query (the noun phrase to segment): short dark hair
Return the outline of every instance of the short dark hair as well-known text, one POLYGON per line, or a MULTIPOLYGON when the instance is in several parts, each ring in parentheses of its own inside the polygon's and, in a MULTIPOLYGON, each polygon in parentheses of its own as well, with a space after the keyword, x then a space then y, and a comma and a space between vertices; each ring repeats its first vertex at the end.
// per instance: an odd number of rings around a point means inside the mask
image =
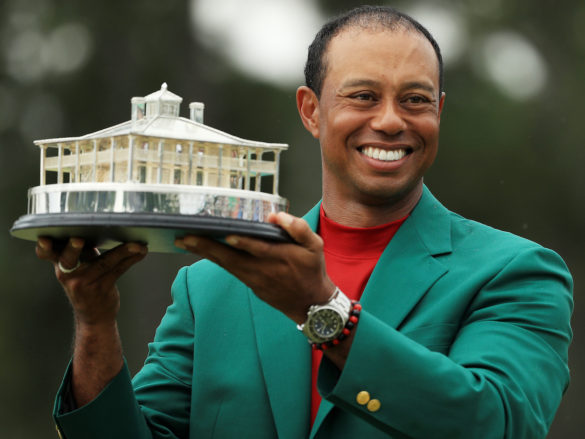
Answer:
POLYGON ((316 35, 308 50, 308 56, 304 71, 306 85, 320 98, 327 67, 324 57, 328 45, 333 38, 343 30, 350 27, 370 28, 375 24, 394 31, 400 27, 407 30, 411 30, 421 33, 431 44, 437 56, 439 67, 439 94, 443 93, 443 61, 439 46, 428 30, 412 17, 388 6, 360 6, 342 14, 325 23, 316 35))

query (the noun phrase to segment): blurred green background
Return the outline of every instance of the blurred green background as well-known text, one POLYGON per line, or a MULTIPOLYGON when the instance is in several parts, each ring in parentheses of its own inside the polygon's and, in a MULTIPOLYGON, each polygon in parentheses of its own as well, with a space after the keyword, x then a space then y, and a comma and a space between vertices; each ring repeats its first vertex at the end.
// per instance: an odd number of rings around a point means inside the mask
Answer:
MULTIPOLYGON (((306 48, 324 18, 360 3, 348 0, 167 0, 78 2, 70 0, 3 0, 0 4, 0 220, 0 267, 2 302, 0 309, 0 422, 3 439, 55 437, 51 414, 53 398, 70 355, 72 324, 70 309, 49 264, 36 260, 33 243, 14 239, 8 233, 13 221, 26 212, 26 189, 38 184, 39 155, 33 139, 81 135, 130 119, 130 97, 150 94, 166 81, 170 90, 184 98, 182 116, 188 116, 187 102, 204 101, 206 124, 244 138, 290 144, 290 149, 282 155, 280 193, 290 200, 291 212, 300 216, 320 198, 320 163, 318 145, 303 129, 296 112, 294 93, 301 80, 306 48)), ((579 438, 585 430, 585 358, 583 304, 585 196, 585 151, 585 3, 581 0, 567 0, 555 3, 530 0, 448 0, 431 2, 397 1, 390 4, 413 14, 435 34, 445 54, 447 102, 443 116, 439 158, 425 180, 437 197, 451 209, 467 217, 519 234, 556 250, 564 257, 575 278, 574 340, 571 351, 572 382, 553 424, 550 438, 579 438)), ((195 260, 192 256, 151 254, 123 278, 120 328, 131 371, 138 371, 146 354, 146 346, 169 301, 169 287, 178 268, 195 260)))

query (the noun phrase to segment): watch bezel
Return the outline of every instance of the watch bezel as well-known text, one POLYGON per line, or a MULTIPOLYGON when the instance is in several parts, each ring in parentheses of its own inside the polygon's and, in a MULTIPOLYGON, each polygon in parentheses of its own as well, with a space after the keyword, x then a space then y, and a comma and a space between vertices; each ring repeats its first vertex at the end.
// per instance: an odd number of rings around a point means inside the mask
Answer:
POLYGON ((297 326, 305 335, 308 339, 310 343, 318 343, 318 344, 330 342, 340 336, 348 320, 351 309, 351 302, 347 296, 337 287, 327 303, 318 305, 312 305, 309 309, 305 323, 297 326), (333 333, 326 337, 321 334, 315 327, 316 322, 318 322, 319 318, 322 314, 328 314, 332 312, 338 320, 338 325, 333 333))
POLYGON ((314 342, 318 343, 322 343, 330 341, 338 337, 341 333, 347 321, 339 312, 336 308, 329 306, 323 306, 309 314, 305 326, 307 330, 306 333, 307 337, 314 342), (328 328, 335 325, 334 332, 328 335, 318 331, 317 323, 325 318, 326 316, 328 328))

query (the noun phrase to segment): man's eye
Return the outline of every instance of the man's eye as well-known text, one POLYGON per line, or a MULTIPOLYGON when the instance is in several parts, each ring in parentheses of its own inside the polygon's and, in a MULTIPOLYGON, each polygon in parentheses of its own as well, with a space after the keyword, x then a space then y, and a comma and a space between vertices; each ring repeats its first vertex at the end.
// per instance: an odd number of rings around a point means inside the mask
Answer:
POLYGON ((368 93, 360 93, 352 95, 352 98, 359 100, 366 101, 374 100, 374 96, 372 94, 368 93))
POLYGON ((418 104, 427 103, 431 101, 427 98, 423 96, 417 95, 413 96, 408 96, 410 97, 406 98, 406 102, 414 104, 418 104))

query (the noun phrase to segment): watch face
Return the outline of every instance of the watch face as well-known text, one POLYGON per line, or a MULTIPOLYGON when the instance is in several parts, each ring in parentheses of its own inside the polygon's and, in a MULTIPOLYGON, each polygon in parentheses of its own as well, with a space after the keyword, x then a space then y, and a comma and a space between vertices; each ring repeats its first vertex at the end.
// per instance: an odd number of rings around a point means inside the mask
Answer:
POLYGON ((322 309, 312 315, 310 326, 310 330, 313 336, 324 341, 329 341, 337 337, 343 328, 343 322, 339 313, 331 309, 322 309))

